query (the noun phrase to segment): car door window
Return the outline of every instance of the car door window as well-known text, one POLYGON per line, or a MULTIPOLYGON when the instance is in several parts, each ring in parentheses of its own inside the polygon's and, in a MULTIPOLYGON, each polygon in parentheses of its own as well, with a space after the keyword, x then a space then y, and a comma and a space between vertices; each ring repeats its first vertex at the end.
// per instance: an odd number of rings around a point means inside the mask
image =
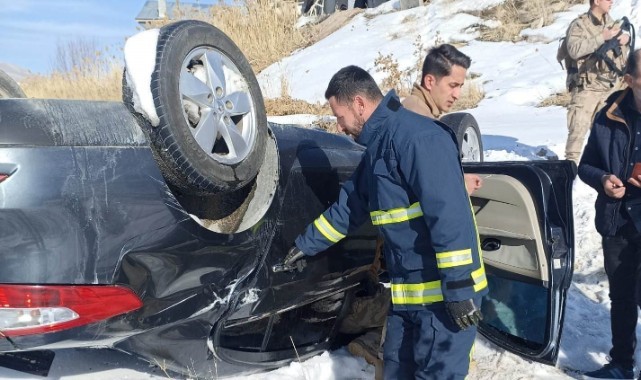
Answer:
POLYGON ((556 361, 566 293, 572 271, 573 247, 571 196, 572 172, 568 162, 503 162, 466 165, 466 172, 474 172, 483 178, 483 186, 470 197, 475 214, 489 291, 482 301, 481 308, 484 318, 479 327, 479 332, 493 342, 506 349, 534 360, 551 364, 556 361))

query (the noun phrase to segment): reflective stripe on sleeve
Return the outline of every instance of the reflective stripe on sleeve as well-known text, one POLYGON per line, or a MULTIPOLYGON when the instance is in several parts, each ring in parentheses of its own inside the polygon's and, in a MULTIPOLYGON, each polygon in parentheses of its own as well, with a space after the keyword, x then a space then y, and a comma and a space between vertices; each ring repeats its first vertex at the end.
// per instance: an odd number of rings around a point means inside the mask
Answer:
POLYGON ((440 302, 444 300, 441 288, 441 281, 440 280, 415 284, 391 284, 392 303, 396 305, 405 305, 428 304, 436 302, 440 302))
POLYGON ((337 231, 327 220, 323 214, 314 221, 314 225, 325 238, 334 243, 335 243, 346 237, 345 235, 337 231))
MULTIPOLYGON (((392 302, 396 305, 413 305, 428 304, 445 301, 442 293, 440 280, 422 283, 408 284, 407 283, 397 284, 391 283, 392 302)), ((487 281, 484 268, 483 266, 471 273, 474 284, 473 288, 476 293, 487 287, 487 281)))
POLYGON ((437 253, 436 255, 437 263, 437 267, 442 269, 465 265, 468 265, 473 263, 472 253, 471 249, 466 249, 462 250, 452 251, 437 253))
POLYGON ((385 211, 379 210, 370 212, 370 215, 373 225, 380 225, 403 222, 423 216, 423 212, 422 211, 419 202, 415 202, 407 208, 397 208, 385 211))
POLYGON ((481 262, 481 264, 480 268, 472 272, 471 276, 474 282, 474 291, 477 292, 487 287, 487 280, 483 262, 481 262))

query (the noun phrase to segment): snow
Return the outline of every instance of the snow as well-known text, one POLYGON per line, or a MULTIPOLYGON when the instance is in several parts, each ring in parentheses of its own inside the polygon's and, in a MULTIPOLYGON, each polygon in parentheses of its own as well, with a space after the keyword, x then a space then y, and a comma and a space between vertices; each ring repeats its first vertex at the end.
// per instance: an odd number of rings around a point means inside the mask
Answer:
POLYGON ((151 76, 155 67, 156 49, 159 33, 159 29, 150 29, 139 33, 127 39, 124 49, 127 85, 132 89, 133 97, 133 105, 135 110, 149 120, 152 126, 159 126, 159 118, 155 108, 151 91, 151 76))
MULTIPOLYGON (((468 41, 461 49, 473 59, 471 72, 479 76, 472 80, 483 87, 486 97, 477 108, 469 110, 481 125, 486 161, 541 159, 541 151, 548 156, 555 154, 562 158, 567 131, 565 109, 557 106, 541 108, 537 107, 541 100, 564 89, 565 73, 556 61, 556 48, 570 21, 587 8, 587 3, 558 14, 553 24, 539 29, 528 29, 523 32, 528 42, 506 43, 478 42, 477 24, 488 22, 461 12, 478 10, 497 4, 502 0, 433 0, 425 6, 399 12, 399 0, 393 0, 377 8, 360 13, 345 26, 316 44, 300 50, 264 70, 258 77, 265 97, 278 97, 281 93, 280 85, 285 78, 291 96, 313 102, 324 102, 324 92, 331 75, 345 65, 355 64, 369 70, 378 81, 384 80, 384 73, 374 71, 374 59, 380 54, 393 54, 403 69, 411 67, 416 63, 413 44, 419 35, 427 48, 435 42, 468 41)), ((528 361, 498 348, 479 336, 474 354, 475 365, 468 379, 571 379, 577 374, 567 373, 562 369, 592 370, 605 363, 610 344, 608 287, 603 265, 600 237, 593 226, 595 192, 577 178, 573 191, 576 251, 574 279, 569 290, 558 364, 554 367, 528 361)), ((104 349, 90 350, 64 350, 59 352, 49 377, 53 379, 167 379, 167 375, 157 368, 148 366, 124 354, 104 349)), ((374 371, 363 359, 353 357, 343 348, 269 372, 234 378, 254 380, 289 379, 372 379, 374 371)), ((636 26, 641 20, 641 0, 620 0, 615 2, 612 14, 615 18, 627 15, 636 26)), ((127 59, 128 70, 140 84, 150 72, 141 59, 127 59)), ((310 124, 314 116, 298 115, 291 117, 271 117, 272 122, 310 124)), ((13 371, 0 369, 0 377, 31 378, 13 371)), ((138 52, 156 45, 150 38, 132 51, 138 52)), ((144 83, 135 87, 142 91, 144 83)))

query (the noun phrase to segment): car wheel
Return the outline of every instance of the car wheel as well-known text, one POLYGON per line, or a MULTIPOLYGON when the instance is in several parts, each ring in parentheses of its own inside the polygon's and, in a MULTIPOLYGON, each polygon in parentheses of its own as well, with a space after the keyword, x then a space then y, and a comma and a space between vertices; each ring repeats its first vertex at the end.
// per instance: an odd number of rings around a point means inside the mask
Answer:
POLYGON ((16 81, 14 80, 4 72, 0 69, 0 98, 24 98, 27 97, 16 81))
POLYGON ((152 146, 161 161, 161 168, 168 182, 189 194, 202 195, 235 191, 249 183, 257 174, 264 156, 267 131, 266 113, 262 96, 258 83, 249 63, 235 43, 220 30, 209 24, 200 21, 188 20, 170 24, 160 29, 156 51, 155 68, 151 77, 151 90, 160 123, 156 128, 145 123, 152 146))
POLYGON ((461 157, 462 162, 483 162, 483 148, 480 130, 477 122, 471 114, 467 113, 454 113, 445 115, 439 119, 450 127, 456 136, 459 146, 461 157))

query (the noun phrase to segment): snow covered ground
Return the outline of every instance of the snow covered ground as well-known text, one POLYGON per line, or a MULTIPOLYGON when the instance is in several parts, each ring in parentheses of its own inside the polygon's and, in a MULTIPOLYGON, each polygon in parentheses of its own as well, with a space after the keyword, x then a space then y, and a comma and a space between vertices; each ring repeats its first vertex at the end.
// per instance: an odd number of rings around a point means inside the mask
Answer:
MULTIPOLYGON (((300 51, 267 68, 258 77, 266 97, 278 97, 281 93, 281 83, 288 83, 291 97, 324 102, 323 94, 331 75, 343 66, 355 64, 369 70, 378 81, 384 79, 384 73, 376 72, 373 63, 379 52, 384 55, 393 54, 403 69, 414 65, 413 44, 419 34, 426 48, 436 41, 469 41, 461 50, 473 58, 471 70, 486 96, 476 109, 469 110, 481 124, 486 161, 523 160, 540 159, 536 154, 540 147, 545 147, 562 157, 567 130, 564 107, 536 108, 541 100, 564 89, 565 73, 555 59, 558 40, 574 17, 587 9, 587 5, 576 6, 569 11, 557 15, 555 23, 544 28, 525 30, 531 42, 497 43, 477 41, 476 25, 487 22, 462 12, 483 9, 502 0, 432 0, 428 6, 398 12, 399 0, 393 0, 383 5, 357 15, 350 23, 316 44, 300 51)), ((600 238, 593 226, 595 192, 577 179, 574 185, 574 205, 576 248, 575 272, 567 303, 565 323, 557 368, 530 362, 496 347, 479 336, 474 357, 476 362, 469 379, 569 379, 577 376, 562 369, 592 370, 605 363, 610 340, 608 287, 601 257, 600 238)), ((121 353, 103 350, 66 350, 58 352, 49 379, 165 379, 172 376, 121 353)), ((359 358, 352 357, 345 349, 340 349, 270 372, 237 378, 254 380, 297 379, 373 379, 373 368, 359 358)), ((616 17, 627 15, 637 27, 641 19, 641 0, 617 0, 612 13, 616 17)), ((0 368, 0 377, 21 379, 34 377, 0 368)), ((280 117, 273 121, 289 122, 293 119, 280 117)))

